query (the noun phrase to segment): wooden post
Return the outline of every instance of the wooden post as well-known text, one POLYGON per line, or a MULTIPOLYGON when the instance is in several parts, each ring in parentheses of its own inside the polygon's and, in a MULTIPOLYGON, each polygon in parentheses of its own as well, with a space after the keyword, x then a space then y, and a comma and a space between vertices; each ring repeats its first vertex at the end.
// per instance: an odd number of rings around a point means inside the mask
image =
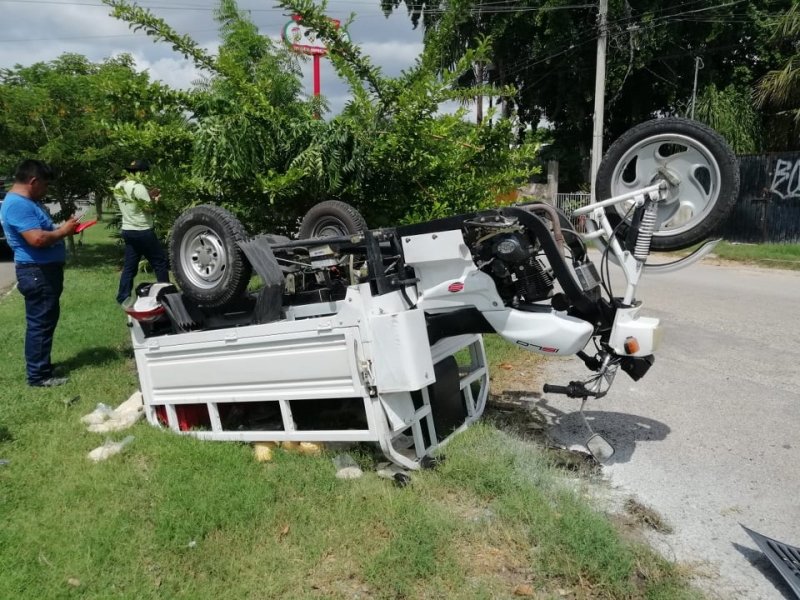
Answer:
POLYGON ((559 173, 559 168, 558 161, 552 160, 547 163, 548 200, 553 206, 557 206, 558 181, 559 173))

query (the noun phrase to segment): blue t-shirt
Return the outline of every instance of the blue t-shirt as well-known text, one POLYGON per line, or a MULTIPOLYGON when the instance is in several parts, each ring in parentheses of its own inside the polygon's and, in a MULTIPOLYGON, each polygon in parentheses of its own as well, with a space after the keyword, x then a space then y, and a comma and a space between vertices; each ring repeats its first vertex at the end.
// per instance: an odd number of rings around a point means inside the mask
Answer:
POLYGON ((56 228, 50 216, 37 202, 15 193, 7 193, 0 208, 0 218, 9 245, 14 252, 15 263, 47 263, 66 262, 66 247, 64 241, 60 240, 51 246, 43 248, 35 248, 26 241, 21 234, 26 231, 39 229, 53 232, 56 228))

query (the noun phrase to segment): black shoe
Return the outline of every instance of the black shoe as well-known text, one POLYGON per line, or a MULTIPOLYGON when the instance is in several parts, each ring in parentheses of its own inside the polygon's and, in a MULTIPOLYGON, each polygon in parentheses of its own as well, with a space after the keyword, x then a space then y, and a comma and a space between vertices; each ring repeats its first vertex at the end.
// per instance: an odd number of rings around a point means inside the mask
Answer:
POLYGON ((36 383, 29 384, 29 386, 34 387, 54 387, 63 385, 69 382, 69 378, 65 377, 52 377, 36 383))
POLYGON ((52 377, 65 377, 69 372, 67 368, 61 365, 53 366, 52 373, 52 377))

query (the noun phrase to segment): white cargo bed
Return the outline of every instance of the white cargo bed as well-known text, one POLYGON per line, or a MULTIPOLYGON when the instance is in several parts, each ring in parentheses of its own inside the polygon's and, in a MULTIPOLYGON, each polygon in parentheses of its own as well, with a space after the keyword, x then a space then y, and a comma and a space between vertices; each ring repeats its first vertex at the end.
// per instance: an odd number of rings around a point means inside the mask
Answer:
POLYGON ((408 310, 399 292, 373 297, 367 285, 349 287, 345 300, 287 308, 284 320, 266 324, 148 337, 138 323, 132 320, 132 339, 148 421, 154 425, 167 424, 172 430, 203 439, 241 441, 376 442, 396 464, 410 468, 482 414, 488 392, 488 373, 482 339, 478 334, 446 338, 430 346, 423 311, 415 309, 408 310), (276 416, 261 428, 233 426, 225 420, 235 411, 252 410, 276 416), (411 438, 414 443, 406 450, 402 441, 411 438))

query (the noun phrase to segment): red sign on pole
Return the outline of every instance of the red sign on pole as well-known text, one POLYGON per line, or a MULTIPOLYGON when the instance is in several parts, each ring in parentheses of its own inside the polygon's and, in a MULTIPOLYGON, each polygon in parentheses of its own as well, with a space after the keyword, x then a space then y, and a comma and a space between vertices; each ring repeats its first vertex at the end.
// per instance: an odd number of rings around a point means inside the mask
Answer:
MULTIPOLYGON (((316 56, 324 56, 328 54, 328 49, 315 31, 302 23, 302 17, 296 15, 292 18, 293 20, 285 24, 282 31, 282 38, 286 43, 290 44, 295 52, 316 56)), ((332 18, 331 20, 337 30, 340 26, 340 21, 332 18)), ((345 30, 344 35, 348 40, 350 38, 345 30)))
MULTIPOLYGON (((320 81, 320 57, 328 55, 328 49, 315 31, 311 28, 302 24, 302 17, 298 15, 294 15, 292 20, 285 24, 282 31, 282 38, 286 43, 291 45, 292 49, 296 52, 313 56, 314 82, 314 95, 319 97, 321 88, 320 81)), ((331 20, 337 30, 340 26, 340 21, 332 18, 331 20)), ((345 30, 343 34, 349 41, 349 36, 345 30)))

